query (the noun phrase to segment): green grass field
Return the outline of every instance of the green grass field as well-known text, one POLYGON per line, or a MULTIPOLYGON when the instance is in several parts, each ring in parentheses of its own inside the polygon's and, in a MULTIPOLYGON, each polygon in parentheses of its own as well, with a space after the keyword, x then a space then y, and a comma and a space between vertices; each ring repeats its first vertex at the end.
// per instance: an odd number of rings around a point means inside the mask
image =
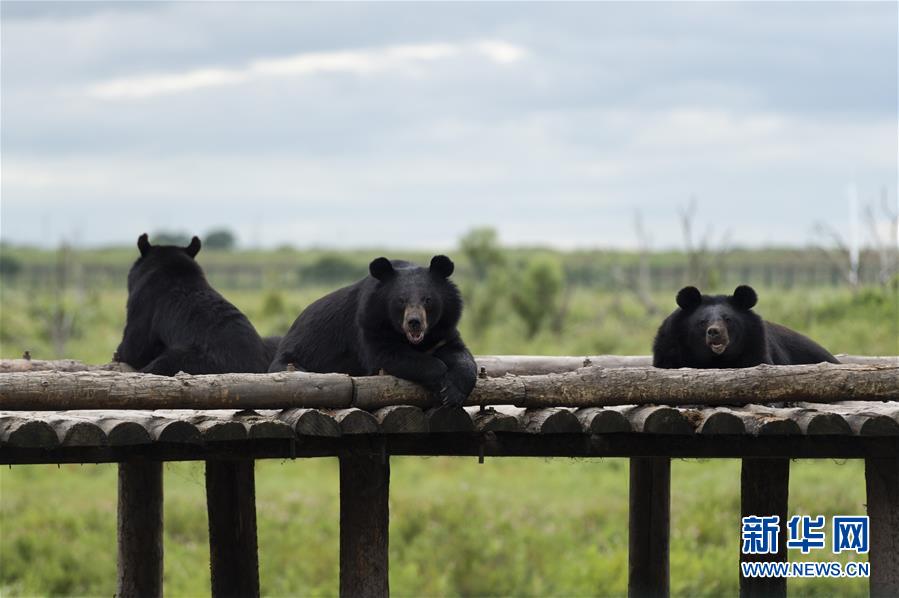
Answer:
MULTIPOLYGON (((391 486, 390 584, 394 595, 623 595, 626 591, 627 553, 627 460, 489 459, 481 466, 472 458, 393 458, 391 486)), ((114 465, 17 466, 1 473, 0 556, 3 595, 112 595, 115 588, 115 516, 116 470, 114 465)), ((257 508, 262 592, 271 596, 336 594, 338 553, 338 491, 336 459, 295 460, 257 463, 257 508)), ((739 541, 739 461, 730 460, 691 461, 673 463, 671 565, 672 594, 717 596, 736 594, 739 541)), ((207 534, 202 463, 173 463, 165 465, 165 592, 173 597, 209 594, 207 534)), ((860 462, 796 461, 791 474, 791 512, 802 514, 856 514, 864 512, 864 477, 860 462)), ((791 580, 791 595, 867 595, 865 580, 791 580)))
MULTIPOLYGON (((391 485, 390 585, 394 595, 624 595, 627 589, 627 460, 489 459, 481 466, 472 458, 393 458, 391 485)), ((115 588, 115 504, 116 470, 114 465, 19 466, 0 470, 0 595, 111 595, 115 588)), ((262 592, 269 596, 337 594, 338 530, 337 463, 333 458, 290 461, 262 461, 257 463, 257 502, 262 592)), ((729 460, 688 461, 673 464, 671 566, 672 593, 679 596, 734 595, 738 589, 739 513, 739 461, 729 460)), ((477 331, 463 318, 463 333, 476 354, 646 354, 662 314, 649 317, 630 296, 575 289, 559 330, 544 329, 531 339, 501 296, 489 325, 477 331)), ((55 357, 49 319, 60 312, 71 315, 70 335, 62 349, 66 356, 92 362, 107 362, 118 342, 124 320, 125 291, 89 291, 67 294, 61 302, 6 287, 0 293, 0 357, 16 357, 26 348, 37 358, 55 357)), ((814 337, 835 353, 899 354, 896 294, 877 290, 850 291, 817 289, 790 292, 759 289, 758 313, 814 337)), ((208 595, 208 552, 202 463, 174 463, 165 465, 165 592, 171 596, 208 595)), ((864 512, 864 476, 860 462, 797 461, 791 470, 790 511, 795 514, 859 514, 864 512)), ((301 292, 223 293, 248 314, 262 334, 283 333, 300 309, 328 289, 316 288, 301 292)), ((866 580, 791 580, 790 595, 867 595, 866 580)), ((653 297, 666 312, 674 304, 672 292, 653 297)), ((830 560, 831 555, 811 553, 808 560, 830 560)))
MULTIPOLYGON (((558 355, 615 354, 650 354, 652 338, 662 318, 675 307, 674 292, 657 292, 651 298, 660 311, 651 316, 627 293, 618 294, 574 287, 561 328, 557 332, 546 326, 530 339, 522 320, 510 310, 508 296, 481 297, 466 301, 466 313, 480 311, 484 303, 491 302, 493 315, 486 326, 475 327, 473 317, 464 316, 459 329, 475 354, 535 354, 558 355)), ((127 295, 126 290, 69 291, 59 301, 46 294, 35 296, 28 290, 0 287, 0 358, 18 357, 27 349, 36 358, 70 357, 92 363, 108 363, 121 338, 127 295), (70 333, 60 356, 55 353, 51 323, 61 309, 71 319, 70 333)), ((813 338, 835 353, 897 355, 899 351, 899 309, 896 293, 864 288, 856 294, 844 289, 816 288, 785 291, 760 288, 757 312, 767 319, 789 326, 813 338)), ((283 334, 304 307, 332 289, 321 287, 311 287, 296 291, 223 291, 224 295, 248 316, 262 335, 283 334)))

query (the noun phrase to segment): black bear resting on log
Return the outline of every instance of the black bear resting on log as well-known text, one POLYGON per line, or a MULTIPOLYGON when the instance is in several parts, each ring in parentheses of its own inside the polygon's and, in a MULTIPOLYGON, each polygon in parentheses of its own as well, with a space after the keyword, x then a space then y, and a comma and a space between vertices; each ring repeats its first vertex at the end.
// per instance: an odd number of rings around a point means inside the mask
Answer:
POLYGON ((269 371, 283 371, 292 363, 297 369, 322 373, 336 372, 357 376, 376 374, 380 371, 418 383, 430 390, 446 405, 461 405, 474 388, 477 370, 475 362, 456 329, 462 310, 462 301, 458 288, 447 278, 454 272, 454 264, 448 257, 439 255, 432 258, 428 269, 408 262, 380 257, 370 263, 370 276, 331 293, 309 305, 298 317, 281 342, 269 371))
POLYGON ((751 310, 757 302, 757 294, 750 286, 742 285, 736 288, 732 296, 716 295, 703 295, 693 286, 682 288, 676 296, 679 308, 666 318, 658 330, 653 346, 653 366, 661 368, 743 368, 762 364, 785 365, 813 364, 823 362, 839 363, 831 353, 810 339, 786 327, 765 321, 751 310))
POLYGON ((195 258, 201 247, 200 240, 195 236, 187 247, 171 246, 152 246, 144 233, 137 242, 141 254, 130 270, 128 277, 127 319, 122 341, 116 353, 116 360, 126 363, 140 372, 171 376, 181 371, 192 374, 243 373, 265 373, 269 362, 263 342, 246 316, 210 286, 195 258))

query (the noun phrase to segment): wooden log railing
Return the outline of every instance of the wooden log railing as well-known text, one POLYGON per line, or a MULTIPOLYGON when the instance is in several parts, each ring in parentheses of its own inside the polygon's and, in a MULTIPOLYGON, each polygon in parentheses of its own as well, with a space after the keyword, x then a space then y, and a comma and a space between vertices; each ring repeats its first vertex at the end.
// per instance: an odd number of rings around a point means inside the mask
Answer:
MULTIPOLYGON (((341 492, 341 595, 387 595, 389 456, 408 455, 631 457, 629 593, 634 596, 668 595, 670 457, 744 458, 741 480, 743 514, 786 514, 790 458, 865 458, 871 537, 871 593, 880 597, 899 594, 899 358, 841 358, 850 365, 763 367, 740 370, 654 370, 645 366, 646 357, 598 357, 582 358, 478 358, 484 372, 470 406, 463 410, 434 407, 416 386, 388 377, 356 378, 302 374, 153 377, 66 362, 67 373, 0 361, 0 373, 0 463, 119 462, 119 595, 160 595, 162 586, 162 460, 205 460, 213 595, 258 595, 253 464, 255 459, 339 456, 341 492), (545 373, 503 376, 529 367, 545 373), (180 402, 205 409, 164 409, 180 402)), ((785 579, 740 578, 742 595, 784 595, 785 579)))
MULTIPOLYGON (((650 367, 583 367, 572 372, 480 378, 466 405, 513 405, 525 407, 594 407, 641 404, 686 405, 740 405, 790 402, 812 397, 819 403, 853 400, 870 401, 899 400, 899 364, 825 364, 786 366, 761 365, 753 368, 721 370, 661 369, 650 367)), ((433 397, 417 384, 389 376, 350 377, 345 375, 286 372, 274 374, 231 374, 169 377, 109 371, 33 372, 0 373, 0 410, 125 409, 265 409, 302 408, 335 409, 357 408, 371 410, 394 405, 433 406, 433 397)))
MULTIPOLYGON (((495 355, 476 357, 477 364, 482 374, 488 377, 498 377, 506 374, 521 375, 534 375, 567 372, 592 365, 606 368, 623 367, 647 367, 652 365, 652 357, 647 355, 631 356, 607 355, 575 356, 495 355)), ((65 372, 98 370, 103 371, 133 371, 129 366, 118 362, 99 365, 89 364, 76 360, 67 359, 57 360, 46 360, 32 359, 29 353, 27 358, 15 359, 0 359, 0 373, 7 373, 27 371, 60 371, 65 372)), ((866 356, 839 354, 836 356, 840 363, 868 365, 883 364, 890 365, 899 363, 899 357, 891 356, 866 356)))

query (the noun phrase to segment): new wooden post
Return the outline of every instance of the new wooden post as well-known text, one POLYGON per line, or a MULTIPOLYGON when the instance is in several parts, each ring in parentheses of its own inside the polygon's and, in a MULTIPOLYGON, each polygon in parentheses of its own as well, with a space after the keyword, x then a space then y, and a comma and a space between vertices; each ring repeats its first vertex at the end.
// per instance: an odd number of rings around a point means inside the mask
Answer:
POLYGON ((259 596, 259 584, 256 521, 254 460, 216 460, 206 462, 206 486, 209 529, 211 584, 212 595, 216 597, 237 596, 259 596))
POLYGON ((117 584, 116 596, 123 598, 140 597, 161 597, 163 593, 163 488, 162 463, 157 461, 121 462, 118 471, 117 533, 118 537, 117 584))
MULTIPOLYGON (((741 517, 778 515, 780 519, 780 530, 778 536, 778 549, 776 554, 752 555, 743 554, 741 549, 740 561, 745 562, 756 561, 787 562, 787 532, 789 476, 789 458, 748 458, 742 460, 741 483, 741 517)), ((786 597, 786 578, 743 577, 740 571, 740 598, 765 597, 786 597)), ((740 528, 736 528, 733 534, 737 537, 740 528)), ((742 541, 737 545, 742 548, 742 541)))
POLYGON ((628 595, 633 598, 669 596, 669 539, 670 517, 670 459, 665 457, 636 457, 630 459, 629 520, 629 562, 628 595))
POLYGON ((389 461, 376 456, 342 455, 339 460, 340 474, 340 596, 347 598, 364 598, 385 597, 389 595, 388 571, 389 483, 389 461))
POLYGON ((870 565, 869 592, 872 598, 899 596, 899 457, 894 458, 868 458, 865 462, 865 467, 870 543, 869 561, 870 565))

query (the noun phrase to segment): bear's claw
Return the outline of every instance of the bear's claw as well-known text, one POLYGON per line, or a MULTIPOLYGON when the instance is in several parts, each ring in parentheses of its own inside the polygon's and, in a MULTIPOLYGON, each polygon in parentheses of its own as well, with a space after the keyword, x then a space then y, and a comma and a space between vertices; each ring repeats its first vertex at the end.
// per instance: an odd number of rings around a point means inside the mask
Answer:
POLYGON ((438 392, 438 397, 444 406, 453 407, 461 407, 467 397, 455 385, 448 381, 438 392))

